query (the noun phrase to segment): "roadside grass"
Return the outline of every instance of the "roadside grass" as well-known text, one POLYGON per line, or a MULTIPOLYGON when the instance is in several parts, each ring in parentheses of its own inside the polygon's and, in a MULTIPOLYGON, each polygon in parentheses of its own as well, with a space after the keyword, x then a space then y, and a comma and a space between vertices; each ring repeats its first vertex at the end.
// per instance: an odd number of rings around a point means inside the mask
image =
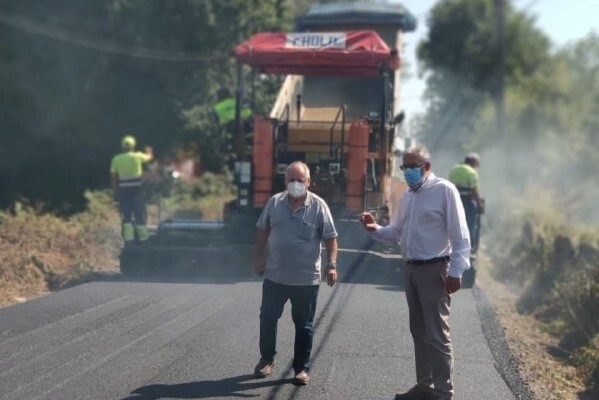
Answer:
MULTIPOLYGON (((24 203, 15 203, 11 209, 0 213, 0 307, 16 303, 87 281, 100 279, 107 274, 118 273, 119 255, 123 244, 120 231, 120 219, 117 208, 109 191, 89 191, 84 194, 87 201, 87 209, 81 213, 65 217, 39 211, 24 203)), ((160 202, 149 202, 149 219, 159 223, 157 204, 161 204, 161 218, 186 216, 190 218, 222 219, 224 205, 235 197, 235 193, 230 176, 206 173, 202 178, 188 181, 159 182, 153 187, 159 189, 148 195, 160 198, 160 202)))
POLYGON ((236 195, 235 187, 229 174, 221 174, 205 173, 200 178, 188 180, 169 180, 154 184, 154 190, 150 189, 149 198, 149 218, 156 225, 161 221, 169 218, 182 219, 222 220, 226 203, 234 199, 236 195))
POLYGON ((549 191, 537 189, 524 195, 496 210, 494 215, 486 216, 489 222, 484 234, 488 254, 495 268, 490 271, 494 278, 510 287, 518 296, 516 306, 519 313, 532 316, 542 324, 543 329, 558 340, 558 344, 546 350, 557 360, 575 366, 579 377, 586 383, 588 390, 584 395, 590 398, 599 394, 599 231, 596 226, 588 226, 572 218, 567 207, 552 200, 560 198, 549 191))
POLYGON ((49 290, 56 290, 91 279, 99 272, 114 270, 121 243, 119 231, 118 215, 112 206, 111 198, 107 192, 85 192, 89 204, 85 212, 65 218, 46 213, 41 213, 23 203, 16 203, 11 210, 0 213, 0 252, 3 256, 0 262, 0 305, 5 305, 40 295, 49 290))

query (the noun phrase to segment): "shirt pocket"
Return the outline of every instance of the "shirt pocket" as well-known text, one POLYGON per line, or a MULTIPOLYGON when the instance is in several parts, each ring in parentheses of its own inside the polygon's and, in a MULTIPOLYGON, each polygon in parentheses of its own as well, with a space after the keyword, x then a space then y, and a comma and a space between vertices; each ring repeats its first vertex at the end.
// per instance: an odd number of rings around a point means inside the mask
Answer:
POLYGON ((298 238, 303 241, 310 241, 316 238, 317 236, 318 231, 318 227, 316 225, 308 223, 309 222, 302 222, 298 229, 298 238))

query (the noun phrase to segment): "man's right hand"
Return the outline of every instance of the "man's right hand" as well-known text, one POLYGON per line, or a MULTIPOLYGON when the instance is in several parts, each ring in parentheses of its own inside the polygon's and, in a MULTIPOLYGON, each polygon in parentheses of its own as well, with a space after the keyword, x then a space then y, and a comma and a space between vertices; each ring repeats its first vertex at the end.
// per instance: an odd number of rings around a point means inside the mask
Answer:
POLYGON ((360 221, 363 226, 367 231, 372 232, 376 230, 378 226, 374 217, 370 212, 363 212, 360 216, 360 221))

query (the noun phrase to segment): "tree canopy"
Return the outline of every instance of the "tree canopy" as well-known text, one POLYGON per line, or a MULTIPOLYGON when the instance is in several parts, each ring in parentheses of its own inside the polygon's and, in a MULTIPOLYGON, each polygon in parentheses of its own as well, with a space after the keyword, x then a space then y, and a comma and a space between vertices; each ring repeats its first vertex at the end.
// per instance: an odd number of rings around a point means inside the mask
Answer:
MULTIPOLYGON (((458 143, 458 147, 469 147, 463 141, 464 137, 470 139, 477 114, 486 101, 494 98, 497 91, 497 77, 500 72, 499 37, 497 31, 497 18, 494 0, 460 0, 456 1, 440 1, 432 10, 427 22, 429 29, 428 35, 418 48, 418 57, 422 64, 427 83, 428 114, 423 128, 434 148, 458 143)), ((534 26, 532 18, 524 13, 516 10, 506 1, 504 45, 505 51, 505 79, 508 85, 517 87, 545 66, 549 59, 550 42, 544 33, 534 26)))
POLYGON ((418 55, 423 67, 422 73, 426 78, 428 107, 417 127, 418 138, 430 147, 434 154, 447 153, 456 163, 466 150, 484 153, 483 169, 495 186, 520 190, 537 185, 552 189, 559 193, 577 193, 577 195, 557 198, 563 211, 571 211, 586 222, 599 223, 593 199, 599 194, 597 177, 587 172, 599 170, 599 161, 595 155, 599 149, 599 119, 596 112, 599 108, 599 36, 595 34, 555 50, 546 35, 536 26, 533 18, 513 8, 505 1, 505 129, 498 138, 496 110, 494 104, 497 98, 497 77, 500 72, 496 12, 492 0, 441 0, 433 9, 428 20, 429 34, 419 47, 418 55))
MULTIPOLYGON (((284 0, 192 0, 180 1, 134 0, 89 1, 65 0, 50 2, 39 0, 24 2, 16 0, 0 0, 0 71, 0 207, 22 197, 41 202, 48 208, 69 210, 83 205, 83 189, 107 187, 109 159, 119 150, 120 137, 133 133, 141 145, 152 145, 160 158, 190 140, 203 140, 205 132, 191 131, 184 112, 198 106, 209 107, 214 103, 217 89, 233 85, 235 64, 232 58, 233 47, 256 31, 289 29, 292 19, 291 2, 284 0)), ((302 1, 293 3, 293 9, 301 10, 311 2, 302 1)), ((208 154, 215 154, 214 149, 203 149, 208 154)))

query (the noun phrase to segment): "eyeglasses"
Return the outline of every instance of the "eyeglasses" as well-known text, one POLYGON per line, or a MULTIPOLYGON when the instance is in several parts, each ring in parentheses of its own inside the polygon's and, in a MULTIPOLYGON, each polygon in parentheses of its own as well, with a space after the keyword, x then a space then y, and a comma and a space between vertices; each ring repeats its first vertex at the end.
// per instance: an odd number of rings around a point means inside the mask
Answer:
POLYGON ((421 164, 410 164, 406 165, 406 164, 400 166, 400 169, 403 171, 407 169, 419 169, 423 167, 424 167, 425 163, 421 164))

